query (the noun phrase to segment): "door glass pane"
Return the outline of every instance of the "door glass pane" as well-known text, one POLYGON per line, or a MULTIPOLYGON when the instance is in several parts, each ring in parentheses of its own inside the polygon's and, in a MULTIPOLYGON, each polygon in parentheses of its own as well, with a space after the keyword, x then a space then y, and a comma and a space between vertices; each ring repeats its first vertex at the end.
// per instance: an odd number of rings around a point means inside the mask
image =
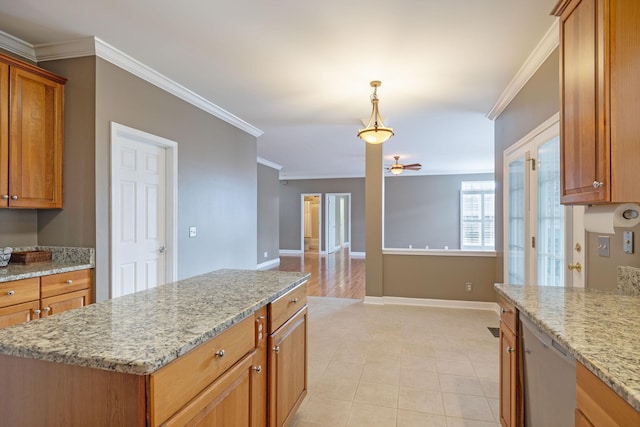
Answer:
POLYGON ((508 213, 508 250, 507 283, 514 284, 524 284, 525 277, 525 169, 524 167, 525 161, 523 157, 514 161, 509 164, 508 213))
POLYGON ((539 147, 538 153, 538 242, 537 246, 538 278, 538 285, 545 286, 564 286, 564 253, 565 227, 564 208, 560 203, 560 162, 559 139, 557 138, 539 147))

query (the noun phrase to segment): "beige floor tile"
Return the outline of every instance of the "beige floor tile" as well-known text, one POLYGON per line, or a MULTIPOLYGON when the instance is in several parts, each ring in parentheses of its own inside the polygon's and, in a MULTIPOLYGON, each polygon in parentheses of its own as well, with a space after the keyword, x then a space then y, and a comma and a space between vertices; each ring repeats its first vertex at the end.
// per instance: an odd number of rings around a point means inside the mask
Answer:
POLYGON ((439 374, 440 386, 442 392, 464 394, 480 396, 485 396, 484 391, 478 379, 475 377, 460 376, 447 374, 439 374))
POLYGON ((495 421, 498 422, 500 421, 500 416, 499 399, 496 399, 491 398, 487 399, 495 421))
POLYGON ((354 400, 354 402, 391 408, 397 408, 398 402, 398 386, 396 385, 380 384, 360 381, 354 400))
POLYGON ((331 361, 325 370, 323 377, 324 379, 337 378, 345 378, 359 380, 363 369, 363 364, 354 363, 339 361, 331 361))
POLYGON ((447 393, 443 393, 443 398, 446 416, 481 421, 495 422, 494 418, 486 398, 477 396, 447 393))
POLYGON ((311 393, 313 399, 327 399, 342 400, 352 402, 354 398, 359 383, 358 379, 344 378, 328 378, 320 381, 315 387, 311 393))
POLYGON ((499 380, 499 362, 496 358, 496 360, 492 362, 481 362, 471 361, 478 378, 492 380, 499 380))
POLYGON ((435 358, 424 356, 409 354, 401 354, 400 364, 401 368, 405 368, 417 370, 422 370, 426 371, 437 372, 437 363, 435 358))
POLYGON ((428 390, 411 388, 409 387, 400 387, 398 403, 398 409, 421 412, 436 415, 445 415, 442 397, 440 392, 428 390))
POLYGON ((399 409, 397 415, 397 427, 447 427, 446 418, 443 416, 411 411, 407 411, 399 409))
POLYGON ((347 427, 396 427, 396 409, 370 405, 355 402, 352 406, 347 423, 347 427))
POLYGON ((495 399, 499 399, 500 395, 499 394, 500 390, 499 389, 500 386, 498 381, 485 380, 481 379, 480 382, 482 388, 484 392, 485 397, 495 399))
POLYGON ((399 385, 400 371, 399 364, 389 363, 380 363, 372 362, 370 363, 365 363, 361 377, 361 381, 368 382, 395 385, 399 385))
POLYGON ((447 426, 450 427, 501 427, 500 424, 489 422, 473 420, 455 418, 447 417, 447 426))
POLYGON ((405 387, 419 389, 435 391, 441 391, 438 375, 436 372, 426 370, 405 368, 400 368, 400 385, 405 387))
POLYGON ((465 376, 469 376, 471 377, 476 376, 476 372, 470 361, 450 359, 437 359, 437 368, 439 373, 446 374, 465 376))
POLYGON ((302 422, 309 423, 313 423, 324 426, 345 426, 348 418, 352 403, 350 402, 335 400, 309 399, 305 399, 296 417, 298 427, 302 422))

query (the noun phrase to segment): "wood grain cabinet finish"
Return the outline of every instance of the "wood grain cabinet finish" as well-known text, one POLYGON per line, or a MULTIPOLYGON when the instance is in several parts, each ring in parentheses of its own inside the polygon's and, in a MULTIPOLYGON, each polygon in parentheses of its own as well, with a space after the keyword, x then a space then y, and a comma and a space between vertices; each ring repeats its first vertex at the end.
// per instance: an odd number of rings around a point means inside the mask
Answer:
POLYGON ((582 204, 616 202, 640 202, 640 186, 634 184, 640 179, 640 169, 636 166, 640 155, 640 123, 635 116, 637 100, 640 96, 640 64, 637 60, 640 55, 640 3, 636 0, 560 0, 551 13, 560 17, 560 50, 561 186, 561 201, 565 204, 582 204))
POLYGON ((64 89, 65 79, 47 71, 4 55, 0 54, 0 207, 29 208, 63 208, 63 183, 62 179, 63 157, 63 125, 64 89))
POLYGON ((288 312, 293 314, 283 323, 273 321, 282 317, 277 315, 270 319, 271 326, 281 325, 276 329, 271 331, 269 338, 269 427, 276 427, 289 426, 295 413, 301 404, 307 393, 307 308, 306 304, 301 306, 299 302, 306 301, 306 283, 303 283, 272 303, 270 307, 270 313, 279 313, 288 312))
POLYGON ((0 328, 11 326, 38 318, 40 313, 39 306, 40 290, 38 277, 20 280, 0 283, 0 328))
POLYGON ((518 337, 517 331, 518 313, 515 307, 499 296, 498 302, 500 309, 500 354, 499 358, 500 368, 500 422, 503 427, 514 427, 519 426, 520 408, 518 369, 519 350, 518 337))

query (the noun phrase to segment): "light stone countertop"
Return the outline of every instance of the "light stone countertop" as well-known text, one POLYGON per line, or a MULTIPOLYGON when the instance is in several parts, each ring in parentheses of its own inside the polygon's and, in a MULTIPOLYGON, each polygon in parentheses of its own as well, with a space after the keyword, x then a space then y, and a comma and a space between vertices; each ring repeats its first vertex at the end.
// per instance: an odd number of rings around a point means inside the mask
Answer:
POLYGON ((0 354, 11 355, 141 375, 149 374, 247 317, 259 309, 309 278, 311 274, 270 271, 238 270, 219 270, 213 272, 62 313, 0 330, 0 354))
POLYGON ((496 284, 495 289, 546 333, 568 349, 574 357, 608 385, 635 409, 640 412, 640 296, 614 291, 602 291, 572 288, 512 285, 496 284))
POLYGON ((32 247, 14 248, 14 252, 18 251, 41 250, 51 250, 53 259, 49 262, 42 262, 24 265, 11 263, 8 266, 0 267, 0 283, 67 272, 86 269, 90 269, 95 267, 95 250, 91 248, 63 247, 37 246, 32 247))

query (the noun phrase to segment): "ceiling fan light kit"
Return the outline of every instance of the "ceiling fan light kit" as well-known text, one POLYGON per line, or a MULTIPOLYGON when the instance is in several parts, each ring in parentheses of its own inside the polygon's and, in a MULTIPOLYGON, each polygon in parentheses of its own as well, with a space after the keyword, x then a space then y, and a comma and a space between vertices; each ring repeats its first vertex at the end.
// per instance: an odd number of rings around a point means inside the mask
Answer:
POLYGON ((372 111, 370 118, 366 127, 358 131, 358 137, 370 144, 380 144, 388 140, 392 136, 394 135, 393 128, 385 127, 379 112, 378 105, 377 88, 381 86, 381 81, 371 81, 369 85, 375 89, 371 97, 372 111))
POLYGON ((394 155, 395 163, 390 166, 386 169, 392 174, 396 176, 402 174, 404 170, 408 170, 419 171, 421 168, 421 164, 417 163, 406 165, 400 164, 399 161, 400 156, 394 155))

